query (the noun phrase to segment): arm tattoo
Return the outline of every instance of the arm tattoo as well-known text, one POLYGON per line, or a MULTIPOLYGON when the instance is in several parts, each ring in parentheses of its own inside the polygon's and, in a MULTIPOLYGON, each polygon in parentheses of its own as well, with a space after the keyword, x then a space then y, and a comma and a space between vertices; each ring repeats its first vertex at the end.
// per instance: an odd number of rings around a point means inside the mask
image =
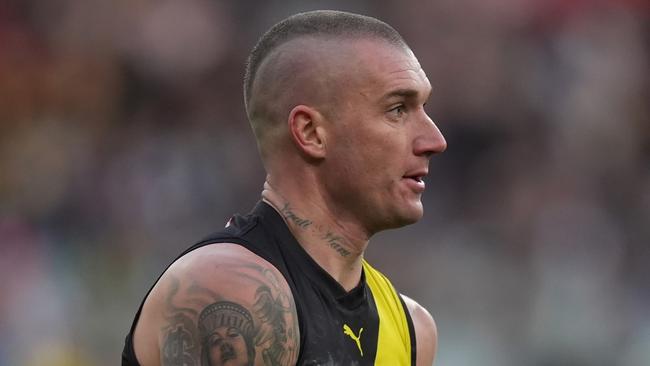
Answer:
POLYGON ((257 344, 262 345, 268 345, 264 350, 262 355, 266 365, 285 365, 290 360, 291 354, 291 350, 284 347, 287 342, 288 337, 285 314, 291 310, 285 307, 278 298, 274 298, 269 287, 263 286, 258 288, 256 295, 256 301, 254 305, 254 310, 258 316, 265 325, 260 331, 258 335, 257 344))
POLYGON ((229 364, 254 365, 257 358, 261 360, 265 366, 286 365, 297 356, 299 341, 298 336, 299 332, 295 306, 287 291, 282 288, 276 275, 270 270, 254 264, 244 264, 227 268, 232 275, 250 281, 256 290, 250 305, 226 300, 212 290, 202 287, 194 282, 188 285, 183 292, 185 302, 192 304, 201 309, 200 313, 192 308, 179 308, 173 302, 180 291, 180 281, 173 277, 169 294, 166 299, 166 317, 168 325, 162 329, 164 338, 161 350, 162 366, 212 366, 229 364))
POLYGON ((233 364, 255 365, 255 349, 253 341, 255 332, 254 323, 250 312, 237 303, 226 301, 221 301, 211 304, 203 309, 199 317, 198 324, 201 347, 201 365, 209 365, 213 366, 224 365, 230 360, 233 364))
POLYGON ((254 308, 258 317, 265 323, 269 333, 274 335, 265 339, 272 339, 263 354, 266 365, 285 365, 292 360, 297 360, 298 352, 300 343, 299 334, 299 326, 297 316, 297 312, 294 301, 290 298, 289 293, 283 290, 277 277, 271 270, 260 268, 264 277, 272 288, 263 285, 258 288, 256 292, 256 300, 254 308), (287 328, 287 324, 286 320, 293 318, 292 328, 287 328), (277 296, 273 296, 275 292, 277 296))
POLYGON ((193 326, 189 318, 183 318, 179 316, 175 321, 175 325, 168 328, 166 338, 161 353, 162 365, 197 365, 196 360, 195 353, 197 346, 195 342, 196 337, 192 334, 193 326))
POLYGON ((196 365, 196 355, 198 348, 195 340, 197 339, 194 325, 191 318, 196 316, 197 312, 190 308, 178 308, 172 303, 173 299, 178 293, 180 286, 180 281, 172 276, 172 280, 170 292, 165 301, 168 312, 167 318, 168 326, 162 329, 165 335, 165 340, 161 350, 161 361, 162 365, 188 365, 186 366, 196 365))

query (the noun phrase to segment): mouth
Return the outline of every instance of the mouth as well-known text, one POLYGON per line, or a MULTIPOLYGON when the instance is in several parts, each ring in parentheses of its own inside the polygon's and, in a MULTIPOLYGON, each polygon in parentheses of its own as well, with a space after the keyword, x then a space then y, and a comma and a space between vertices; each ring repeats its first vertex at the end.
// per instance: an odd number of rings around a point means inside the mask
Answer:
POLYGON ((421 193, 424 191, 425 187, 424 177, 425 177, 427 173, 423 171, 424 172, 420 172, 410 173, 402 177, 410 188, 417 193, 421 193))
POLYGON ((221 362, 224 363, 237 357, 236 353, 234 349, 231 345, 226 343, 225 346, 222 346, 221 351, 221 362))
POLYGON ((405 179, 409 179, 419 183, 423 183, 424 182, 423 180, 424 176, 406 176, 402 177, 405 179))

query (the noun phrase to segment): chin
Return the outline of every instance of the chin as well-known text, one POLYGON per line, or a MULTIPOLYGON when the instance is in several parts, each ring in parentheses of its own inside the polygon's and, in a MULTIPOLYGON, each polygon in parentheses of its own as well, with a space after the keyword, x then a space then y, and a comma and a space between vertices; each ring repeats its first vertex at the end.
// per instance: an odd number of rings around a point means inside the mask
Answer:
POLYGON ((423 216, 423 208, 422 204, 418 200, 417 204, 410 204, 409 206, 398 209, 395 214, 388 226, 387 229, 397 228, 413 224, 419 221, 423 216))
POLYGON ((419 211, 411 213, 411 214, 404 217, 403 224, 400 226, 410 225, 415 223, 419 221, 423 216, 423 212, 424 211, 420 210, 419 211))
POLYGON ((415 221, 415 222, 420 220, 423 216, 424 210, 423 205, 420 199, 419 198, 412 201, 405 205, 404 210, 404 215, 410 218, 415 221))

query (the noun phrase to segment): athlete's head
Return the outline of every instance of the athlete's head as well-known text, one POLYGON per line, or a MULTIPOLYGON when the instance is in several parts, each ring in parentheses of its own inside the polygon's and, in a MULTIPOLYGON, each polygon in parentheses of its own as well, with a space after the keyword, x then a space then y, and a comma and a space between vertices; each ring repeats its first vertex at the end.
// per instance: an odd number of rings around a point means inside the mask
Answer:
POLYGON ((377 39, 404 49, 409 49, 402 38, 391 26, 374 18, 345 12, 325 10, 296 14, 276 24, 261 37, 248 58, 244 80, 244 96, 247 114, 256 136, 261 144, 263 159, 273 143, 265 143, 280 124, 284 124, 290 111, 294 106, 302 103, 323 108, 330 108, 340 92, 340 80, 341 73, 337 72, 338 64, 331 62, 344 57, 338 47, 344 42, 360 39, 377 39))
POLYGON ((292 16, 275 25, 261 38, 249 57, 244 85, 247 113, 257 139, 264 164, 270 176, 292 175, 311 180, 304 183, 317 185, 318 193, 337 215, 359 218, 369 233, 414 222, 422 216, 421 194, 423 189, 422 177, 426 175, 429 155, 445 150, 445 140, 422 108, 432 90, 429 81, 414 55, 401 37, 392 27, 374 18, 337 11, 316 11, 292 16))

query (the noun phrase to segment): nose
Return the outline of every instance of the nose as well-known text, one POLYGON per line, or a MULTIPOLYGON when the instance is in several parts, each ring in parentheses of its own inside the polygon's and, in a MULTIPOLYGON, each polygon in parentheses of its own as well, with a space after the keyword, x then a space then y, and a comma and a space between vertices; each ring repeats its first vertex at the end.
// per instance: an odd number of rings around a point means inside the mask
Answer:
POLYGON ((447 143, 444 137, 432 119, 422 110, 422 117, 417 125, 417 131, 414 143, 414 154, 418 156, 430 156, 434 154, 440 153, 445 151, 447 147, 447 143))

